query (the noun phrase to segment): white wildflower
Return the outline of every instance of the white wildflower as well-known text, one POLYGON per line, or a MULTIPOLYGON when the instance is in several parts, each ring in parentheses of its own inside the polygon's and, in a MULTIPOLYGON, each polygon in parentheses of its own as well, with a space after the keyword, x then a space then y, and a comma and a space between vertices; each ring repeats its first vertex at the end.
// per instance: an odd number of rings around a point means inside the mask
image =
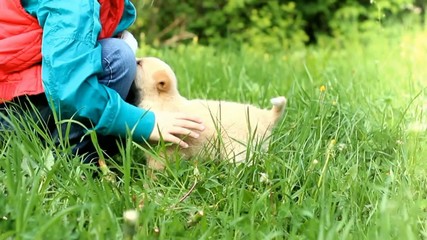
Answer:
POLYGON ((263 183, 269 183, 270 181, 267 173, 260 173, 260 182, 263 183))
POLYGON ((125 211, 123 215, 124 221, 130 223, 135 224, 138 219, 138 212, 135 210, 128 210, 126 211, 125 211))
POLYGON ((341 143, 339 145, 338 143, 337 149, 340 151, 344 151, 342 150, 346 149, 347 146, 345 145, 347 144, 341 143))

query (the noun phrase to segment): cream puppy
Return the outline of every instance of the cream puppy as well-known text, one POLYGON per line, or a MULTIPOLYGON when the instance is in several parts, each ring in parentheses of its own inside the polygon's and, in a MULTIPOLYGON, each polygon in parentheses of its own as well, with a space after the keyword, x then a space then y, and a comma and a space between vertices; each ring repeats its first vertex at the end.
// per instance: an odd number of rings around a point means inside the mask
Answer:
MULTIPOLYGON (((203 100, 201 99, 189 100, 181 96, 177 87, 177 80, 173 71, 168 64, 157 58, 151 57, 145 58, 137 59, 138 64, 136 77, 134 87, 136 98, 135 105, 145 109, 168 111, 184 112, 191 113, 201 118, 206 128, 200 133, 200 137, 196 139, 192 138, 185 139, 190 146, 187 148, 180 148, 177 146, 171 146, 167 147, 163 160, 169 160, 174 151, 178 151, 185 158, 190 158, 206 150, 211 157, 219 157, 226 160, 239 163, 244 161, 251 155, 247 155, 247 150, 253 149, 254 145, 262 143, 263 148, 267 147, 265 141, 271 134, 272 129, 282 116, 286 103, 286 97, 278 97, 271 99, 272 109, 260 109, 251 105, 225 101, 203 100)), ((156 161, 154 158, 147 156, 148 166, 154 169, 162 169, 165 165, 160 161, 156 161)))

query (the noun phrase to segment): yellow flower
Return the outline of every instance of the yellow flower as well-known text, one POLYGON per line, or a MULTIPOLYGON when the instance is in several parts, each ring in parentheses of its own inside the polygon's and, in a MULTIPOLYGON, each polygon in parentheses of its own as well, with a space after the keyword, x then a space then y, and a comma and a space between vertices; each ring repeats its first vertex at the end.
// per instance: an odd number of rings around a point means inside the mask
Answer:
POLYGON ((194 44, 198 44, 198 36, 194 36, 192 39, 192 43, 194 44))
POLYGON ((325 85, 321 85, 320 88, 320 92, 325 92, 326 90, 326 86, 325 85))

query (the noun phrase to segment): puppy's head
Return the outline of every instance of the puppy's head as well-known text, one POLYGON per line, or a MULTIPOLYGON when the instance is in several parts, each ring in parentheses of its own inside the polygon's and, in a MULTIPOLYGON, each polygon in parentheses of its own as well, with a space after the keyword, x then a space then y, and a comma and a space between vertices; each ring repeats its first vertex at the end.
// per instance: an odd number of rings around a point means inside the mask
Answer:
POLYGON ((142 99, 153 99, 161 97, 170 97, 179 96, 177 88, 177 80, 175 75, 173 71, 168 64, 157 58, 153 57, 147 57, 143 58, 137 58, 137 70, 135 82, 135 86, 138 94, 142 99))

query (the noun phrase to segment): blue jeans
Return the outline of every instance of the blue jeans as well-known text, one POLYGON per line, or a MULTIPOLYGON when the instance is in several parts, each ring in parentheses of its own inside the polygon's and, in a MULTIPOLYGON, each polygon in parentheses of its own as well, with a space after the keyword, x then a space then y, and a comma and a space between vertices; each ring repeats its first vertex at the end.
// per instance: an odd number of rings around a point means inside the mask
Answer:
MULTIPOLYGON (((129 96, 130 88, 134 80, 136 73, 136 63, 135 56, 131 49, 123 40, 115 38, 109 38, 98 41, 102 47, 102 61, 103 73, 98 76, 99 82, 117 91, 122 98, 126 100, 129 96)), ((38 116, 42 118, 44 124, 48 129, 55 144, 60 144, 60 134, 65 137, 65 132, 68 124, 64 124, 58 128, 53 120, 53 113, 47 102, 46 98, 44 94, 17 97, 10 103, 3 104, 2 108, 6 108, 12 104, 18 104, 20 109, 17 111, 25 111, 35 118, 38 116), (35 109, 30 106, 30 101, 35 109)), ((69 143, 72 147, 72 153, 84 156, 83 162, 91 162, 98 157, 89 135, 85 137, 85 132, 84 128, 77 124, 71 124, 68 139, 69 143)), ((98 134, 97 139, 101 148, 110 156, 116 154, 118 149, 116 142, 117 138, 113 136, 101 136, 98 134)), ((13 130, 9 124, 4 119, 0 117, 0 130, 13 130)), ((2 110, 2 113, 6 115, 8 111, 2 110)), ((91 127, 88 123, 86 126, 91 127)))

